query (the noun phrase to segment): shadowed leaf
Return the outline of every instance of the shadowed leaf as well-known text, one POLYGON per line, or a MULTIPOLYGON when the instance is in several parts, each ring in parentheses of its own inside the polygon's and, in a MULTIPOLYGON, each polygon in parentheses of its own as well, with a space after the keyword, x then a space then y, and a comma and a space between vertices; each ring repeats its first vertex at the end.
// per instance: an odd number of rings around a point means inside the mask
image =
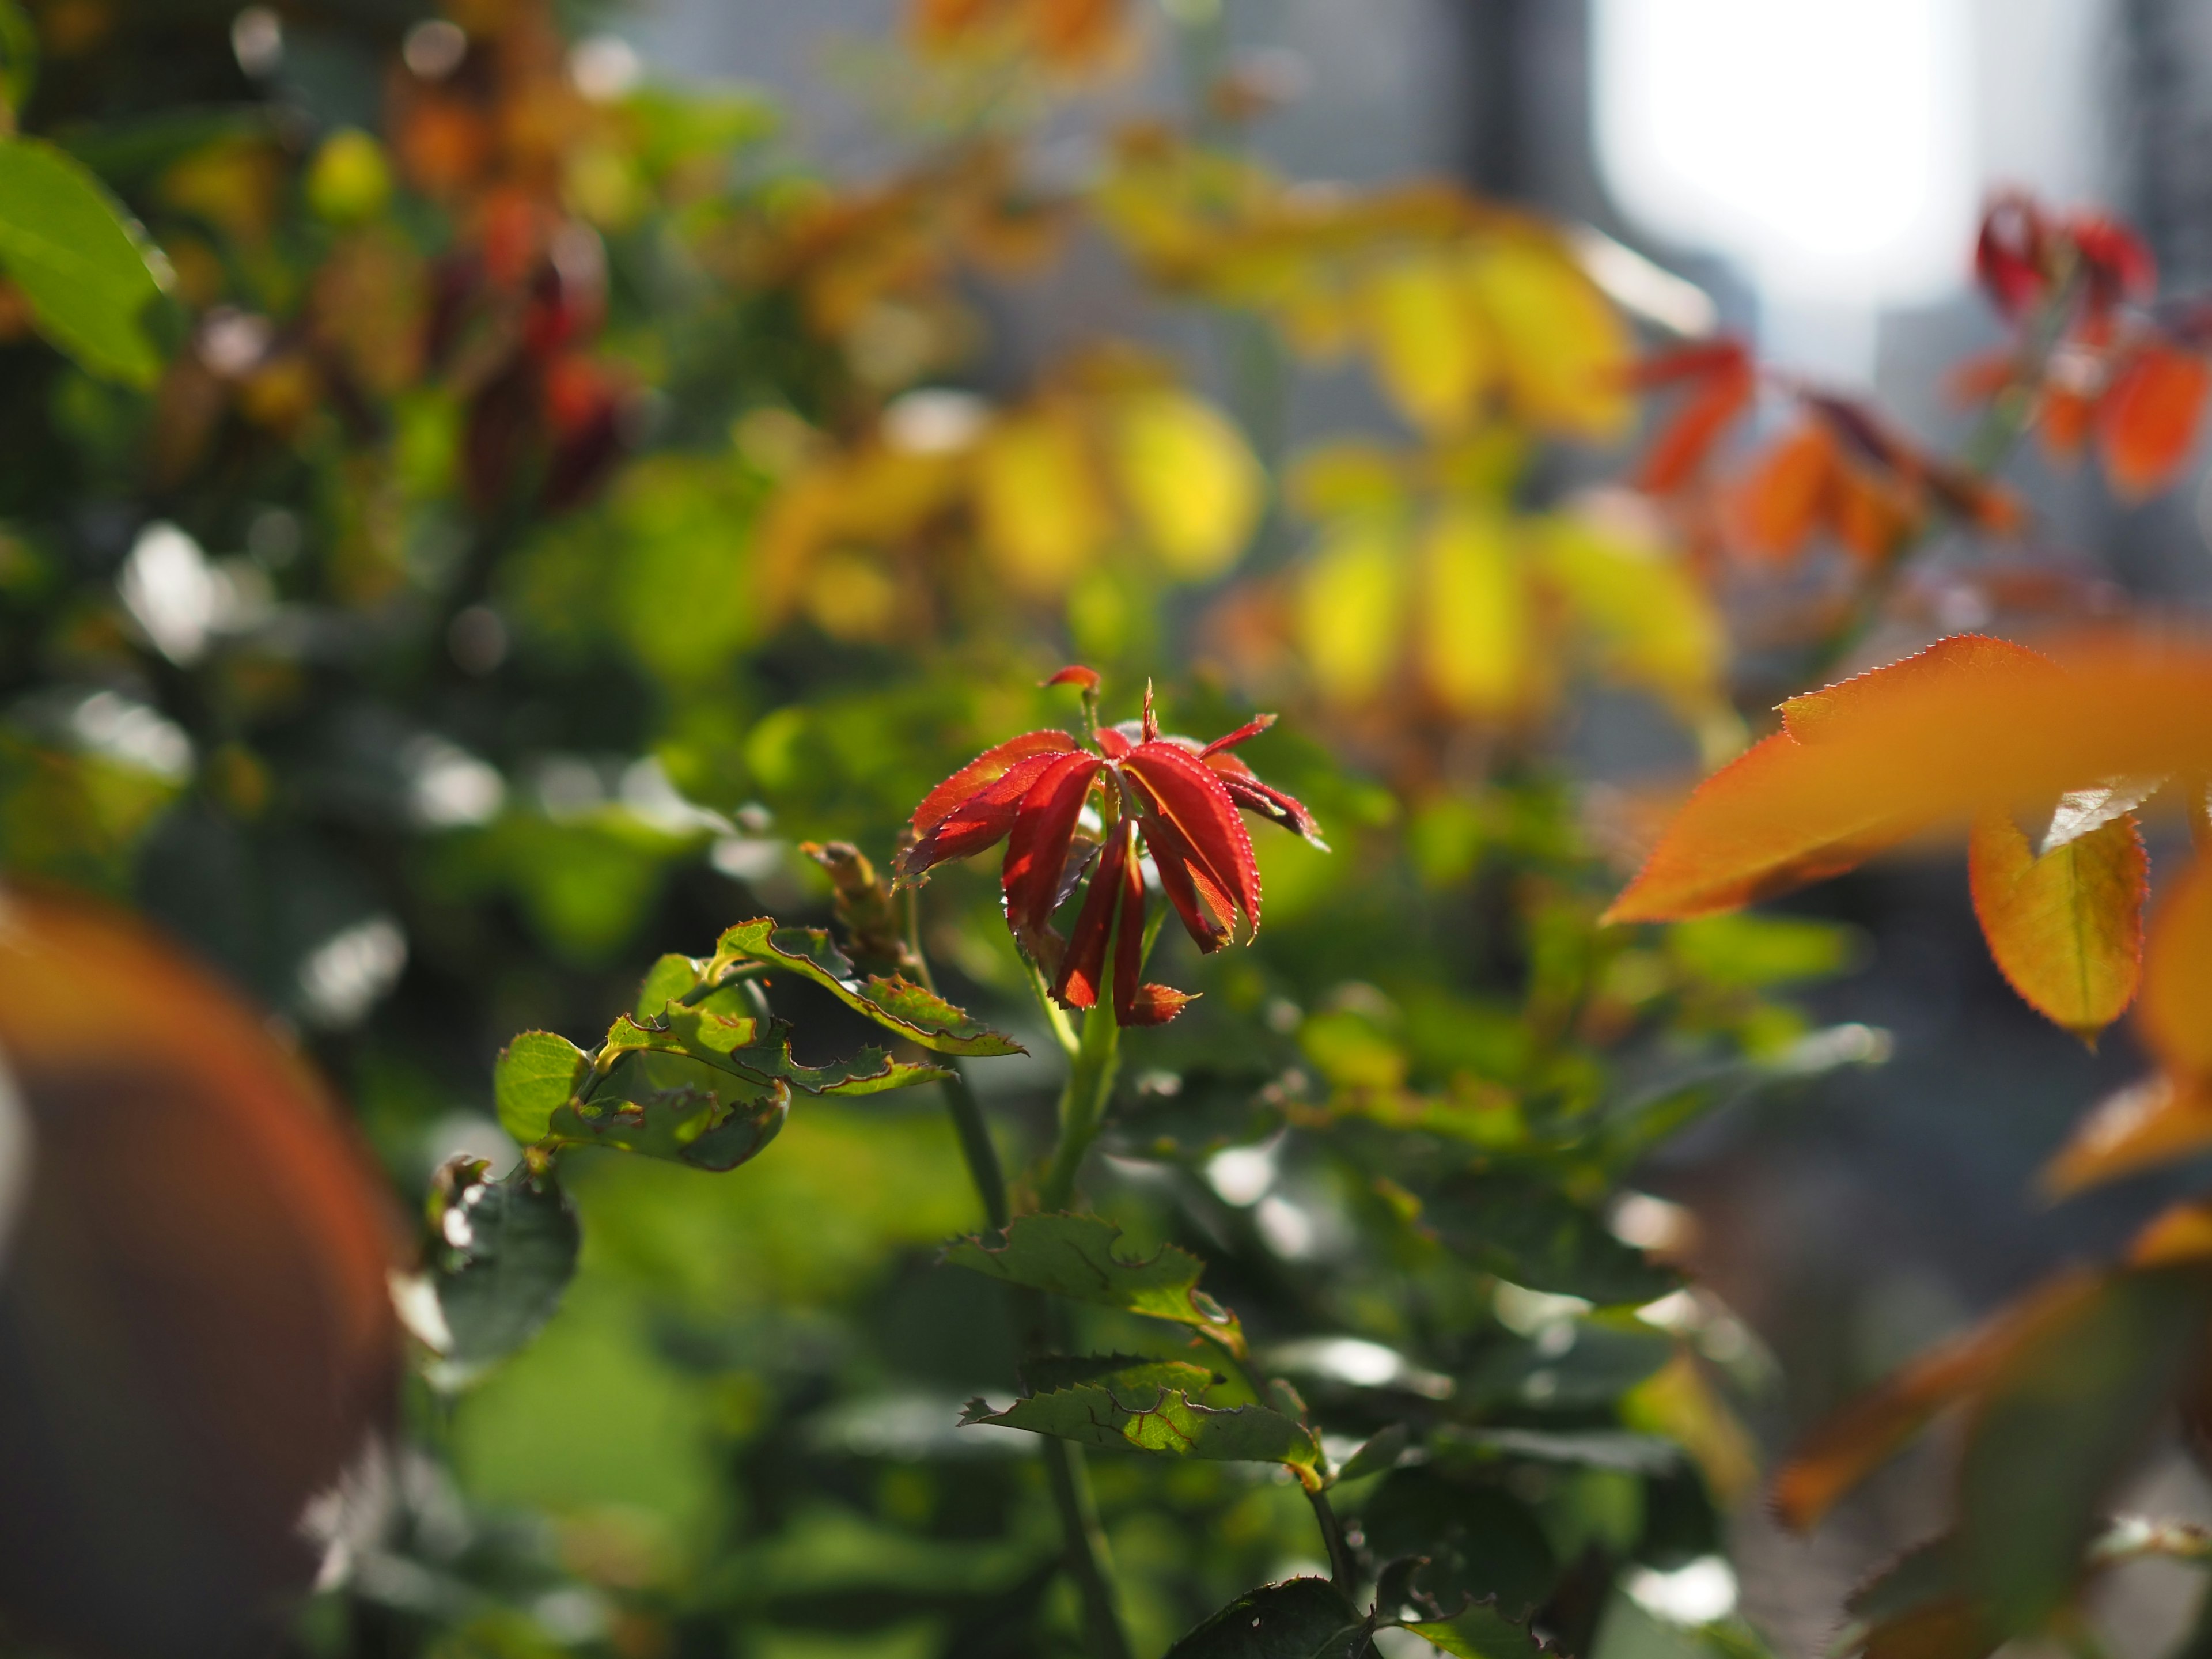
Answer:
POLYGON ((1341 1592, 1324 1579, 1303 1577, 1262 1587, 1238 1598, 1185 1636, 1170 1649, 1164 1659, 1355 1659, 1367 1645, 1368 1623, 1341 1592))
POLYGON ((550 1174, 532 1178, 522 1165, 498 1182, 483 1182, 480 1164, 474 1179, 463 1179, 447 1196, 438 1224, 447 1250, 433 1281, 449 1340, 432 1369, 433 1380, 448 1390, 465 1386, 525 1346, 555 1313, 576 1265, 580 1237, 574 1207, 550 1174))
POLYGON ((734 925, 724 932, 707 972, 715 977, 738 960, 759 961, 790 971, 829 990, 847 1006, 909 1041, 937 1052, 974 1056, 1003 1055, 1027 1052, 1011 1039, 984 1026, 928 990, 905 980, 874 977, 857 981, 851 965, 822 930, 778 927, 771 919, 763 918, 734 925))
POLYGON ((1003 1411, 989 1412, 981 1400, 969 1403, 963 1425, 989 1424, 1029 1431, 1097 1447, 1118 1448, 1213 1461, 1272 1462, 1291 1466, 1308 1487, 1319 1486, 1321 1450, 1312 1433, 1294 1419, 1261 1405, 1218 1409, 1197 1403, 1176 1378, 1178 1372, 1195 1372, 1203 1382, 1211 1378, 1201 1368, 1150 1365, 1018 1401, 1003 1411))

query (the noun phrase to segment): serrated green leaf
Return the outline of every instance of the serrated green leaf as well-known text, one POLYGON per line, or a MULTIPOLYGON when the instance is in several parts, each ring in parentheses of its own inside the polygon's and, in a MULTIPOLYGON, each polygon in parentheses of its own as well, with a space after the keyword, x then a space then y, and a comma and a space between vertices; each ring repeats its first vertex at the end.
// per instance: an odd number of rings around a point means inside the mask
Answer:
POLYGON ((1218 1379, 1207 1368, 1184 1361, 1119 1354, 1081 1356, 1036 1356, 1023 1360, 1019 1368, 1024 1386, 1030 1395, 1042 1395, 1085 1384, 1113 1382, 1118 1389, 1140 1383, 1176 1388, 1193 1395, 1202 1393, 1218 1379))
POLYGON ((668 1004, 692 992, 700 984, 703 964, 694 958, 671 953, 659 957, 643 978, 633 1012, 638 1022, 646 1023, 658 1018, 668 1004))
POLYGON ((1182 1638, 1170 1650, 1165 1659, 1352 1659, 1368 1646, 1369 1624, 1346 1596, 1326 1579, 1302 1577, 1262 1587, 1238 1598, 1182 1638))
POLYGON ((688 1055, 751 1085, 765 1085, 779 1079, 816 1095, 861 1096, 943 1080, 950 1073, 934 1065, 895 1060, 883 1049, 865 1047, 850 1058, 817 1067, 799 1064, 790 1054, 788 1023, 723 1011, 710 999, 696 1006, 665 1006, 658 1019, 642 1022, 628 1015, 618 1017, 600 1051, 603 1070, 626 1052, 653 1052, 688 1055))
MULTIPOLYGON (((1527 1618, 1552 1595, 1560 1570, 1544 1528, 1529 1506, 1496 1483, 1457 1479, 1433 1466, 1396 1468, 1377 1486, 1361 1510, 1361 1527, 1377 1557, 1423 1557, 1426 1563, 1413 1570, 1397 1592, 1401 1602, 1414 1605, 1427 1617, 1448 1617, 1486 1599, 1512 1616, 1527 1618)), ((1384 1613, 1395 1616, 1401 1607, 1393 1604, 1384 1613)))
POLYGON ((552 1112, 545 1140, 550 1145, 595 1145, 720 1173, 736 1168, 763 1151, 782 1127, 790 1110, 791 1085, 784 1079, 745 1078, 689 1053, 643 1048, 621 1055, 588 1100, 572 1100, 552 1112))
POLYGON ((149 386, 160 371, 160 359, 142 325, 142 314, 161 289, 138 237, 106 191, 83 165, 55 147, 33 138, 0 141, 0 264, 29 300, 40 331, 93 373, 136 386, 149 386))
POLYGON ((1547 1650, 1526 1626, 1502 1616, 1494 1607, 1477 1604, 1448 1619, 1409 1625, 1404 1627, 1456 1659, 1532 1659, 1547 1650))
POLYGON ((495 1073, 495 1098, 500 1123, 520 1143, 528 1146, 545 1137, 552 1113, 573 1097, 587 1067, 587 1056, 567 1039, 546 1031, 527 1031, 516 1037, 499 1058, 495 1073))
POLYGON ((1319 1485, 1320 1447, 1310 1431, 1296 1420, 1263 1406, 1213 1408, 1194 1401, 1186 1389, 1164 1382, 1109 1378, 1018 1400, 1003 1412, 989 1412, 981 1400, 971 1401, 962 1419, 963 1425, 985 1423, 1025 1430, 1097 1447, 1117 1448, 1212 1461, 1282 1463, 1293 1468, 1310 1487, 1319 1485))
POLYGON ((1205 1266, 1198 1257, 1170 1244, 1145 1260, 1126 1259, 1114 1249, 1121 1230, 1102 1218, 1061 1213, 1018 1217, 994 1244, 975 1236, 949 1244, 943 1260, 1009 1282, 1092 1304, 1131 1311, 1195 1328, 1240 1358, 1245 1353, 1244 1338, 1237 1317, 1196 1287, 1205 1266))
POLYGON ((449 1340, 431 1370, 432 1380, 443 1389, 462 1388, 525 1346, 552 1316, 575 1269, 580 1237, 574 1208, 550 1173, 533 1177, 522 1166, 498 1182, 469 1183, 453 1194, 439 1222, 447 1249, 433 1281, 449 1340))
POLYGON ((739 961, 760 961, 802 976, 831 992, 848 1006, 908 1040, 937 1052, 974 1056, 1006 1055, 1027 1052, 1012 1039, 985 1026, 924 988, 901 979, 873 977, 860 981, 852 965, 821 929, 778 928, 771 919, 762 918, 734 925, 724 932, 705 973, 713 979, 739 961))

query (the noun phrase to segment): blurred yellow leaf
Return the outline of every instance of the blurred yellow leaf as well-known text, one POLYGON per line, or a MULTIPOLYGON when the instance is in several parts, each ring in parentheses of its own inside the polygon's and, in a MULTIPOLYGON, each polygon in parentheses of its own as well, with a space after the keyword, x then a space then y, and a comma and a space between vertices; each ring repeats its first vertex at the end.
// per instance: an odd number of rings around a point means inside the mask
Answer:
POLYGON ((1285 488, 1294 509, 1310 518, 1321 520, 1352 513, 1395 508, 1401 502, 1407 490, 1398 456, 1381 445, 1358 439, 1327 443, 1301 455, 1291 468, 1285 488))
POLYGON ((1491 242, 1468 258, 1467 277, 1501 347, 1503 377, 1520 415, 1540 426, 1593 439, 1613 438, 1625 431, 1633 410, 1625 380, 1633 347, 1626 326, 1607 301, 1560 248, 1529 234, 1491 242))
POLYGON ((1397 663, 1405 598, 1402 550, 1393 526, 1366 519, 1346 522, 1332 528, 1297 587, 1296 615, 1298 641, 1314 683, 1325 698, 1341 704, 1368 701, 1383 687, 1397 663))
POLYGON ((1063 591, 1097 553, 1113 528, 1080 432, 1072 421, 1048 411, 1011 416, 986 435, 975 455, 975 501, 983 550, 999 572, 1025 592, 1046 595, 1063 591))
POLYGON ((1727 657, 1723 625, 1702 587, 1663 548, 1628 529, 1584 516, 1563 516, 1547 521, 1538 532, 1539 565, 1583 632, 1589 650, 1602 672, 1653 691, 1692 717, 1708 712, 1718 696, 1718 681, 1727 657))
POLYGON ((1360 291, 1360 303, 1382 386, 1402 415, 1425 430, 1449 430, 1468 423, 1479 399, 1498 372, 1497 352, 1480 315, 1443 255, 1425 252, 1399 258, 1371 273, 1360 291))
POLYGON ((1171 574, 1185 580, 1203 580, 1220 574, 1233 563, 1252 534, 1261 504, 1262 474, 1238 431, 1218 412, 1194 398, 1171 390, 1136 393, 1121 400, 1112 420, 1113 456, 1124 498, 1139 529, 1171 574))
POLYGON ((1460 714, 1496 714, 1522 702, 1530 645, 1530 608, 1523 569, 1507 522, 1497 514, 1455 505, 1443 509, 1428 534, 1424 549, 1425 586, 1416 622, 1419 657, 1425 684, 1439 700, 1460 714))

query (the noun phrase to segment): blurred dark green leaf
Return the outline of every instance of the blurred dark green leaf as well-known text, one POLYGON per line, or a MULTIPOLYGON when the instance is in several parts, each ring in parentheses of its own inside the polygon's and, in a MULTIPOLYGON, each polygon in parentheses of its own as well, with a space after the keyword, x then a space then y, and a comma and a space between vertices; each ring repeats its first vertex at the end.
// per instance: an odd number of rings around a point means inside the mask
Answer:
POLYGON ((1169 1650, 1166 1659, 1354 1659, 1367 1644, 1368 1623, 1341 1592, 1324 1579, 1303 1577, 1262 1587, 1238 1598, 1183 1638, 1169 1650))
POLYGON ((1106 1307, 1121 1309, 1196 1328, 1237 1355, 1243 1353, 1243 1335, 1236 1316, 1196 1287, 1206 1266, 1197 1256, 1169 1244, 1149 1257, 1132 1260, 1115 1251, 1121 1229, 1097 1217, 1050 1213, 1017 1218, 1003 1234, 957 1240, 946 1248, 944 1260, 1006 1281, 1106 1307))
POLYGON ((522 1165, 499 1181, 485 1182, 480 1162, 454 1169, 434 1221, 446 1249, 433 1283, 449 1340, 432 1372, 445 1387, 462 1387, 524 1346, 553 1316, 574 1272, 580 1248, 580 1230, 574 1207, 551 1173, 534 1174, 522 1165))

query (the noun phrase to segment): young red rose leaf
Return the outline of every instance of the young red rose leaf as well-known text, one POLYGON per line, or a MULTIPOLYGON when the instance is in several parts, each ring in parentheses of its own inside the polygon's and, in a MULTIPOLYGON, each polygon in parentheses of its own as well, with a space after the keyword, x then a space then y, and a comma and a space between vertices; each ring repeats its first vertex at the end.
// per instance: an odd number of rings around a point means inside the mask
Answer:
POLYGON ((1069 1007, 1085 1011, 1096 1006, 1103 980, 1106 951, 1121 891, 1124 868, 1129 862, 1129 844, 1135 825, 1125 821, 1109 836, 1070 937, 1053 990, 1055 996, 1069 1007))
POLYGON ((1194 866, 1193 878, 1203 876, 1244 912, 1255 933, 1261 923, 1261 879, 1249 838, 1236 805, 1214 771, 1190 752, 1172 743, 1157 740, 1141 744, 1121 762, 1123 775, 1135 784, 1148 817, 1170 823, 1183 842, 1182 856, 1194 866))
POLYGON ((1067 754, 1078 749, 1074 739, 1063 731, 1042 730, 1027 733, 993 747, 952 775, 930 792, 912 815, 911 824, 917 836, 926 836, 963 804, 1008 773, 1017 763, 1031 758, 1067 754))
POLYGON ((1321 851, 1330 850, 1310 811, 1295 798, 1260 781, 1237 757, 1224 753, 1210 753, 1205 757, 1207 766, 1214 771, 1233 803, 1243 810, 1251 811, 1303 837, 1321 851))
POLYGON ((1040 684, 1042 688, 1048 688, 1071 684, 1078 685, 1085 694, 1096 691, 1101 684, 1101 677, 1096 671, 1079 665, 1073 665, 1061 669, 1040 684))
POLYGON ((1162 1024, 1176 1018, 1194 996, 1161 984, 1142 982, 1145 927, 1143 878, 1136 859, 1125 859, 1121 870, 1121 917, 1115 941, 1115 1004, 1116 1024, 1123 1027, 1162 1024))
POLYGON ((1996 963, 2023 1000, 2055 1023, 2090 1043, 2133 1000, 2142 964, 2143 901, 2148 866, 2135 818, 2126 813, 2039 858, 2007 811, 1994 808, 1977 816, 1969 837, 1969 872, 1975 910, 1996 963))
POLYGON ((2115 491, 2126 499, 2141 499, 2171 483, 2186 463, 2194 447, 2207 392, 2212 390, 2212 368, 2197 354, 2154 343, 2140 351, 2118 377, 2100 406, 2100 440, 2106 471, 2115 491))
POLYGON ((1104 763, 1096 755, 1079 750, 1051 760, 1023 797, 1012 828, 1002 877, 1009 923, 1026 945, 1041 940, 1047 933, 1079 818, 1093 780, 1104 763))
POLYGON ((2078 460, 2094 427, 2098 406, 2096 401, 2077 391, 2063 387, 2046 387, 2038 409, 2037 423, 2043 450, 2050 459, 2069 467, 2078 460))

